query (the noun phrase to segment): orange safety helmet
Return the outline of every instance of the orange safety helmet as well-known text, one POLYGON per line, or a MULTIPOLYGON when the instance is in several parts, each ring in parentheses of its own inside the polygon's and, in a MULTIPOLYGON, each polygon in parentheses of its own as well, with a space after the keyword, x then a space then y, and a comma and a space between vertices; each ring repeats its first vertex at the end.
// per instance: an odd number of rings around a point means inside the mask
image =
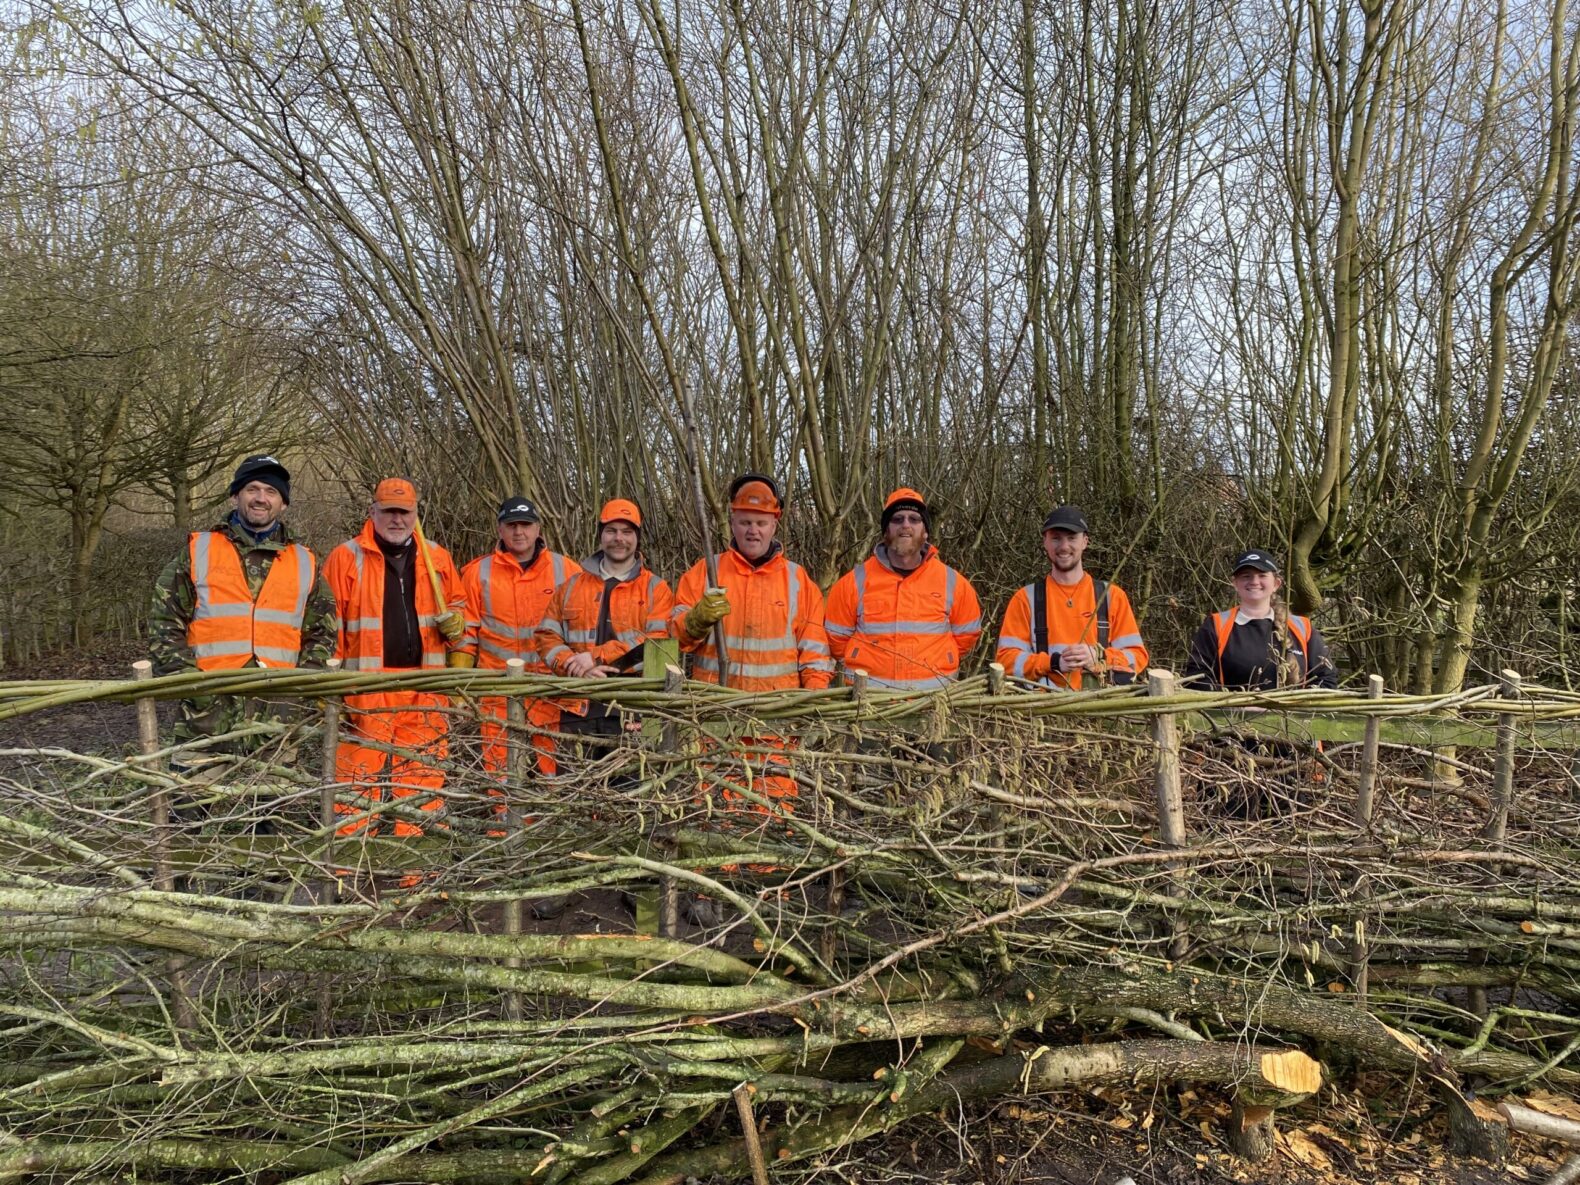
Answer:
POLYGON ((634 500, 617 498, 606 501, 600 512, 598 522, 600 529, 611 522, 620 521, 628 522, 640 531, 642 527, 642 517, 640 508, 634 500))
POLYGON ((783 498, 777 483, 768 476, 749 471, 737 477, 728 488, 730 510, 751 513, 764 513, 779 517, 783 512, 783 498))
POLYGON ((414 484, 408 479, 400 477, 393 477, 380 480, 373 493, 373 502, 388 507, 416 511, 418 504, 418 493, 414 484))

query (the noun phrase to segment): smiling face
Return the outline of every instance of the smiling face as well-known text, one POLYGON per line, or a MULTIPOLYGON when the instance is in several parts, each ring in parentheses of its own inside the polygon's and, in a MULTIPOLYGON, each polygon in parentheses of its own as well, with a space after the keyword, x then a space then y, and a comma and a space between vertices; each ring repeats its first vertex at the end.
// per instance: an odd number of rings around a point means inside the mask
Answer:
POLYGON ((242 487, 232 499, 233 504, 245 526, 251 531, 262 532, 272 527, 282 514, 285 504, 283 496, 273 485, 260 481, 253 481, 242 487))
POLYGON ((1082 572, 1083 557, 1090 537, 1084 532, 1055 528, 1043 532, 1045 551, 1056 576, 1075 576, 1082 572))
POLYGON ((374 503, 371 510, 371 518, 375 534, 381 539, 393 546, 403 546, 413 537, 417 519, 415 510, 404 507, 374 503))
POLYGON ((639 532, 631 523, 621 520, 616 520, 605 524, 600 528, 599 545, 606 558, 616 565, 622 565, 629 561, 636 553, 639 540, 639 532))
POLYGON ((775 537, 778 523, 777 517, 769 514, 745 511, 731 511, 730 516, 731 533, 736 549, 749 560, 757 561, 767 554, 775 537))
POLYGON ((530 558, 536 549, 541 537, 541 524, 534 522, 507 522, 498 524, 498 535, 500 546, 518 560, 525 560, 530 558))
POLYGON ((1270 604, 1272 597, 1282 586, 1281 577, 1276 573, 1264 572, 1257 568, 1245 567, 1235 572, 1232 581, 1240 605, 1249 608, 1263 608, 1270 604))

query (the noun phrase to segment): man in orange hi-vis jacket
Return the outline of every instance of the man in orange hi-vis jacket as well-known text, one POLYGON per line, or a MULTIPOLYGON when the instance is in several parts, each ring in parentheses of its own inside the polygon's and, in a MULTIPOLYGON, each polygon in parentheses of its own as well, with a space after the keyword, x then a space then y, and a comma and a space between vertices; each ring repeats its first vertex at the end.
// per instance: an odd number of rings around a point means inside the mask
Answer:
MULTIPOLYGON (((522 659, 527 673, 549 673, 537 650, 536 633, 555 590, 580 566, 545 545, 538 508, 522 495, 514 495, 502 501, 497 512, 498 545, 494 551, 471 561, 460 572, 466 600, 467 628, 459 649, 479 668, 503 670, 510 659, 522 659)), ((484 717, 481 730, 485 770, 498 773, 506 769, 505 733, 497 722, 505 717, 505 699, 485 696, 479 703, 484 717)), ((557 709, 539 727, 558 728, 557 709)), ((537 701, 529 701, 530 712, 537 701)))
MULTIPOLYGON (((784 506, 779 487, 770 477, 747 472, 729 485, 731 547, 716 557, 719 588, 708 590, 705 561, 700 560, 680 578, 670 630, 692 659, 692 676, 701 682, 720 683, 720 663, 713 627, 722 622, 727 660, 724 683, 743 692, 827 687, 833 679, 833 664, 824 625, 823 593, 801 565, 787 559, 776 536, 784 506)), ((797 796, 793 778, 767 773, 768 767, 784 765, 776 754, 765 766, 758 790, 775 800, 797 796)), ((748 743, 775 750, 785 747, 781 737, 748 738, 748 743)))
MULTIPOLYGON (((579 678, 603 677, 640 658, 645 640, 665 638, 674 601, 669 585, 645 566, 640 551, 642 516, 639 506, 628 498, 606 501, 599 515, 598 548, 554 593, 536 633, 536 646, 541 660, 553 674, 579 678)), ((545 713, 555 712, 560 731, 590 735, 617 735, 621 729, 618 713, 604 705, 591 705, 585 700, 561 700, 557 705, 535 700, 529 720, 539 728, 553 728, 545 713)), ((539 767, 552 773, 552 762, 540 756, 539 767)))
POLYGON ((839 579, 831 589, 826 603, 825 626, 833 654, 850 670, 865 670, 873 687, 912 691, 940 689, 958 677, 962 660, 975 645, 982 631, 979 597, 968 579, 944 563, 929 541, 930 511, 920 493, 903 487, 888 495, 881 517, 882 538, 869 558, 839 579))
POLYGON ((778 486, 770 477, 749 473, 738 478, 729 486, 731 546, 717 557, 719 590, 708 591, 705 562, 699 559, 678 582, 671 631, 692 659, 692 676, 699 681, 719 683, 720 663, 711 628, 722 620, 728 663, 726 684, 739 690, 754 691, 827 687, 832 680, 833 666, 823 622, 824 608, 822 592, 800 564, 788 560, 775 536, 784 507, 778 486))
MULTIPOLYGON (((360 534, 336 547, 324 564, 324 575, 339 607, 340 633, 336 654, 350 671, 443 669, 448 647, 460 643, 465 630, 461 581, 449 554, 441 546, 419 547, 416 540, 418 493, 405 477, 381 480, 374 492, 369 517, 360 534), (437 575, 443 598, 436 598, 432 573, 437 575)), ((422 758, 440 762, 447 756, 447 732, 444 696, 418 691, 389 691, 347 696, 349 715, 337 757, 337 779, 355 785, 369 806, 382 801, 386 784, 394 799, 412 798, 420 811, 442 810, 443 772, 422 758), (407 750, 410 756, 363 744, 363 740, 407 750)), ((394 821, 395 835, 421 835, 422 826, 404 819, 394 821)), ((358 819, 344 825, 342 833, 360 832, 368 822, 358 819)), ((337 803, 340 813, 361 813, 355 807, 337 803)))
POLYGON ((1079 507, 1064 505, 1053 509, 1043 523, 1043 544, 1052 569, 1047 576, 1014 592, 1005 612, 996 658, 1008 674, 1052 688, 1079 690, 1085 678, 1127 684, 1144 671, 1150 659, 1129 601, 1123 589, 1085 573, 1082 560, 1088 543, 1088 522, 1079 507))

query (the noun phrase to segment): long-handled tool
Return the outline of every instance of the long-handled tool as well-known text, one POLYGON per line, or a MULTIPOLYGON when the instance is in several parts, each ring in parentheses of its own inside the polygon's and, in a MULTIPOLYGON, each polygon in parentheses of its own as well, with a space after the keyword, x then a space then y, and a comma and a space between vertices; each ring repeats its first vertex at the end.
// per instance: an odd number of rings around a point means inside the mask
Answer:
MULTIPOLYGON (((709 518, 701 473, 700 444, 693 411, 689 380, 680 383, 680 404, 695 502, 703 538, 704 551, 703 555, 708 593, 723 593, 719 578, 717 559, 707 535, 709 518)), ((719 681, 721 686, 728 686, 729 662, 723 622, 715 622, 712 628, 714 644, 719 664, 719 681)))
MULTIPOLYGON (((441 580, 432 559, 431 552, 419 519, 414 519, 414 534, 422 564, 426 567, 437 607, 436 616, 443 616, 450 611, 445 596, 441 580)), ((451 662, 452 658, 466 659, 456 651, 450 650, 446 657, 446 666, 459 665, 451 662)))

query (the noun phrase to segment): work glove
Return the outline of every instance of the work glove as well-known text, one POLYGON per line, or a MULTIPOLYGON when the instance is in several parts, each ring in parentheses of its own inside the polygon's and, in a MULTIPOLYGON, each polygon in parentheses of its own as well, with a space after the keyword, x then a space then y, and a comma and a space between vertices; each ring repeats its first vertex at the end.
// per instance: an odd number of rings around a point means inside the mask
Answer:
POLYGON ((459 610, 451 610, 438 617, 436 625, 444 640, 452 642, 461 638, 465 631, 465 617, 459 610))
POLYGON ((474 668, 476 664, 475 655, 466 651, 450 651, 446 657, 446 666, 450 668, 469 669, 474 668))
POLYGON ((713 626, 730 613, 731 607, 726 594, 722 589, 714 589, 706 592, 684 617, 683 625, 688 635, 696 639, 704 637, 713 626))

